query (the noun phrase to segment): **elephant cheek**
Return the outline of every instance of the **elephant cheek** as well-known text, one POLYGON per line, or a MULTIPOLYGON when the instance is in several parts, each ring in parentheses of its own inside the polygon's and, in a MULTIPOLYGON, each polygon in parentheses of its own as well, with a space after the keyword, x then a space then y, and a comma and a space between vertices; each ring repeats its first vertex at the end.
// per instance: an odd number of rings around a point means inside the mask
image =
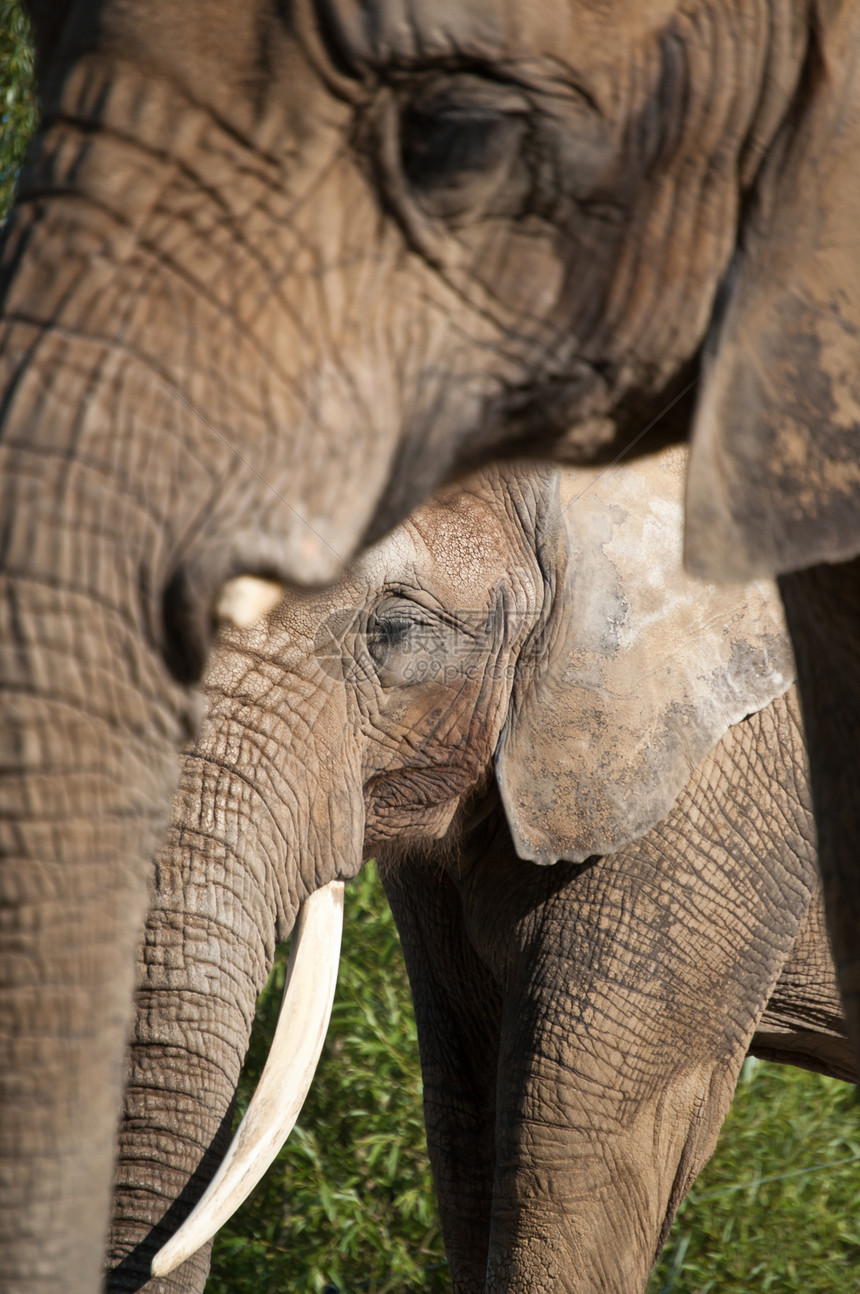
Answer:
POLYGON ((427 792, 423 786, 417 798, 414 794, 414 789, 410 783, 405 792, 401 786, 377 786, 369 794, 363 853, 369 857, 382 843, 400 840, 430 840, 441 839, 447 834, 456 815, 460 800, 459 794, 449 798, 440 799, 436 790, 437 800, 428 804, 422 802, 427 792))

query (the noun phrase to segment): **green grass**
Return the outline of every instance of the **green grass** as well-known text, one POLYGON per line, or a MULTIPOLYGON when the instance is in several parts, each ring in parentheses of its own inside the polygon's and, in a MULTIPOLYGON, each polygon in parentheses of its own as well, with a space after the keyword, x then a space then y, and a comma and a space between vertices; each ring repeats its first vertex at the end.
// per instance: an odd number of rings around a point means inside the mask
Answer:
MULTIPOLYGON (((424 1145, 415 1029, 396 931, 373 867, 348 888, 341 977, 332 1025, 318 1077, 294 1135, 255 1195, 217 1239, 209 1294, 265 1294, 269 1291, 322 1292, 328 1284, 341 1291, 441 1291, 449 1288, 445 1267, 432 1266, 444 1257, 424 1145)), ((751 1290, 786 1294, 845 1294, 860 1287, 860 1219, 857 1208, 860 1161, 807 1173, 809 1167, 860 1155, 860 1120, 854 1087, 785 1067, 748 1062, 717 1151, 681 1209, 647 1294, 750 1294, 751 1290), (762 1179, 787 1173, 800 1174, 771 1183, 762 1179)), ((243 1078, 241 1104, 244 1108, 274 1023, 283 983, 283 959, 262 996, 248 1073, 243 1078)))
POLYGON ((1 223, 11 202, 18 171, 22 163, 28 140, 35 127, 37 114, 34 91, 33 64, 32 52, 29 43, 29 27, 19 0, 0 0, 0 221, 1 223))

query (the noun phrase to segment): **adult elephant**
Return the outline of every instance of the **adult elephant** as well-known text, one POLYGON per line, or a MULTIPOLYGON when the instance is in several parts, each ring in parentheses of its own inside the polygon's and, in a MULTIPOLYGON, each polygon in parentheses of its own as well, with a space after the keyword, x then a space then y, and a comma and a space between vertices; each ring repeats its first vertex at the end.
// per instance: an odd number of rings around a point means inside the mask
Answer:
MULTIPOLYGON (((849 215, 842 226, 805 218, 854 205, 853 167, 837 165, 857 130, 852 62, 859 16, 852 0, 651 0, 361 4, 340 0, 171 3, 167 0, 33 0, 44 118, 4 246, 0 348, 0 611, 2 932, 0 936, 0 1282, 92 1294, 108 1202, 110 1152, 131 998, 131 949, 146 906, 144 877, 168 811, 177 748, 197 726, 194 686, 207 654, 212 608, 224 579, 249 570, 299 585, 330 579, 359 546, 382 533, 442 477, 491 454, 527 449, 583 457, 620 450, 694 378, 702 342, 739 343, 729 309, 718 337, 710 327, 717 293, 738 248, 736 296, 749 283, 753 324, 742 332, 741 364, 758 352, 756 302, 792 285, 782 272, 760 276, 771 221, 817 250, 815 293, 792 296, 792 336, 820 339, 787 355, 775 409, 800 410, 809 356, 832 383, 834 428, 851 431, 854 408, 849 370, 856 277, 849 215)), ((709 387, 700 418, 719 402, 709 387)), ((833 555, 806 545, 803 560, 833 555)))
POLYGON ((110 1290, 200 1291, 209 1262, 206 1241, 259 1177, 294 1120, 313 1057, 296 1076, 296 1054, 324 1032, 340 937, 331 930, 333 890, 376 851, 405 944, 421 1037, 428 1130, 455 1290, 640 1290, 677 1206, 711 1151, 749 1044, 844 1077, 853 1074, 819 910, 809 910, 818 883, 802 741, 776 590, 764 583, 733 592, 699 584, 680 570, 684 452, 676 448, 612 472, 488 470, 423 507, 331 589, 288 598, 254 629, 224 631, 207 676, 211 707, 196 749, 185 758, 167 846, 161 851, 144 947, 120 1150, 110 1290), (173 1235, 218 1166, 259 990, 300 909, 306 914, 283 1017, 300 1026, 283 1028, 245 1122, 204 1199, 173 1235), (307 952, 317 918, 331 943, 307 952), (317 1014, 302 1015, 305 992, 317 999, 317 1014), (767 1021, 761 1016, 782 973, 767 1021))

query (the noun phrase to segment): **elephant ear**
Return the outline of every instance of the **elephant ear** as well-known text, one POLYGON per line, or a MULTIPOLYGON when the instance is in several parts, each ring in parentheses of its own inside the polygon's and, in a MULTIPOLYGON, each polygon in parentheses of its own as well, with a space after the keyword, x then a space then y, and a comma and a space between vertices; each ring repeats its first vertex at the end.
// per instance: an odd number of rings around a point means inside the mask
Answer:
POLYGON ((700 761, 729 728, 782 694, 792 682, 793 663, 777 591, 769 581, 731 588, 705 584, 685 573, 682 564, 683 485, 687 450, 677 447, 606 472, 566 468, 560 473, 560 559, 554 559, 555 591, 546 621, 520 658, 507 717, 496 750, 496 777, 517 851, 523 858, 545 864, 615 852, 663 819, 700 761))
POLYGON ((813 29, 797 100, 761 169, 739 251, 729 277, 722 319, 711 340, 693 436, 688 496, 686 558, 690 569, 708 578, 742 578, 844 560, 860 552, 860 5, 856 0, 812 0, 813 29))

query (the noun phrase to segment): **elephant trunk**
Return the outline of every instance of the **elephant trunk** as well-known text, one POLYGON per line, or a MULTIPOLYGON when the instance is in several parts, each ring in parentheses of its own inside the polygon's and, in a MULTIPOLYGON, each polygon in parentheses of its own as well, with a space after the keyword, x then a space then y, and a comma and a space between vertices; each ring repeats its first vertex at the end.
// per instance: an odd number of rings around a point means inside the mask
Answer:
POLYGON ((294 1127, 310 1087, 319 1060, 331 1015, 337 979, 343 921, 343 882, 335 881, 311 894, 302 907, 294 931, 284 996, 270 1054, 245 1116, 219 1168, 203 1197, 178 1231, 152 1261, 152 1271, 155 1276, 167 1275, 207 1243, 248 1197, 274 1159, 294 1127))
POLYGON ((0 335, 0 1006, 0 1289, 92 1294, 99 1286, 109 1211, 114 1138, 120 1110, 124 1049, 131 1016, 135 953, 144 916, 149 867, 163 833, 176 777, 176 751, 196 726, 194 692, 184 683, 177 653, 170 663, 163 611, 173 537, 164 523, 164 495, 150 438, 123 437, 121 420, 141 421, 139 360, 99 337, 107 261, 86 238, 84 206, 69 199, 18 213, 4 247, 0 335), (59 270, 54 252, 66 230, 68 255, 59 270))
MULTIPOLYGON (((253 1022, 256 998, 273 964, 276 942, 288 936, 306 900, 330 898, 331 881, 358 869, 364 817, 347 825, 342 809, 356 799, 340 781, 338 803, 324 795, 325 774, 316 775, 312 722, 305 728, 296 715, 308 717, 309 701, 326 702, 311 679, 304 688, 267 665, 256 651, 234 653, 224 644, 208 677, 210 711, 194 753, 183 760, 172 825, 156 863, 154 891, 140 961, 136 1022, 132 1035, 125 1111, 121 1129, 108 1288, 115 1294, 145 1288, 159 1294, 203 1289, 211 1250, 206 1242, 226 1215, 185 1242, 186 1230, 149 1284, 153 1260, 201 1198, 220 1163, 227 1145, 234 1097, 253 1022), (233 690, 241 692, 244 704, 237 719, 233 690), (356 842, 348 851, 344 844, 346 827, 356 842), (231 691, 222 690, 217 679, 229 681, 231 691), (296 745, 299 728, 307 738, 296 745)), ((239 1171, 249 1191, 266 1167, 254 1147, 239 1171)), ((326 1028, 316 1019, 317 1048, 298 1083, 306 1089, 326 1028)), ((265 1092, 270 1070, 254 1102, 278 1107, 284 1095, 265 1092)), ((336 970, 330 956, 324 973, 329 1006, 336 970)), ((339 945, 337 921, 331 938, 339 945)))
POLYGON ((1 444, 0 563, 0 1007, 0 1289, 91 1294, 97 1287, 107 1224, 115 1130, 120 1107, 123 1056, 132 998, 135 948, 145 912, 147 870, 161 834, 175 777, 175 749, 183 734, 187 699, 144 638, 135 609, 123 595, 117 564, 91 540, 108 522, 93 505, 79 507, 77 527, 69 522, 62 495, 87 493, 86 473, 58 470, 55 491, 41 495, 34 531, 21 526, 20 494, 32 488, 23 461, 15 468, 1 444))
MULTIPOLYGON (((136 1014, 129 1053, 125 1107, 120 1129, 113 1223, 108 1249, 110 1291, 135 1291, 148 1281, 152 1258, 193 1206, 215 1171, 229 1138, 234 1096, 253 1021, 256 997, 264 984, 275 953, 275 918, 265 865, 248 873, 234 846, 220 838, 206 810, 193 826, 183 808, 196 800, 213 802, 219 770, 202 760, 185 759, 175 804, 182 822, 172 825, 156 863, 154 892, 139 960, 136 1014)), ((152 1283, 161 1292, 202 1288, 209 1268, 209 1247, 197 1253, 177 1276, 152 1283)), ((227 792, 242 794, 234 784, 227 792)))
MULTIPOLYGON (((99 1285, 110 1200, 112 1146, 120 1107, 125 1040, 131 1017, 135 951, 144 915, 148 872, 167 820, 176 774, 176 752, 196 727, 193 682, 204 667, 212 608, 224 577, 261 569, 302 579, 330 577, 367 518, 353 518, 351 533, 308 547, 308 528, 282 502, 280 489, 263 490, 265 508, 250 506, 265 471, 247 469, 219 428, 243 429, 262 456, 282 427, 295 425, 296 403, 289 378, 280 378, 276 413, 263 414, 234 393, 266 388, 267 368, 249 363, 243 321, 158 249, 174 214, 164 204, 188 202, 176 178, 175 151, 189 143, 173 91, 104 61, 55 77, 45 102, 44 126, 2 247, 0 346, 0 924, 0 1289, 94 1294, 99 1285)), ((183 235, 189 261, 208 235, 183 235)), ((191 134, 218 130, 200 113, 191 134)), ((211 281, 228 282, 228 266, 211 281)))

